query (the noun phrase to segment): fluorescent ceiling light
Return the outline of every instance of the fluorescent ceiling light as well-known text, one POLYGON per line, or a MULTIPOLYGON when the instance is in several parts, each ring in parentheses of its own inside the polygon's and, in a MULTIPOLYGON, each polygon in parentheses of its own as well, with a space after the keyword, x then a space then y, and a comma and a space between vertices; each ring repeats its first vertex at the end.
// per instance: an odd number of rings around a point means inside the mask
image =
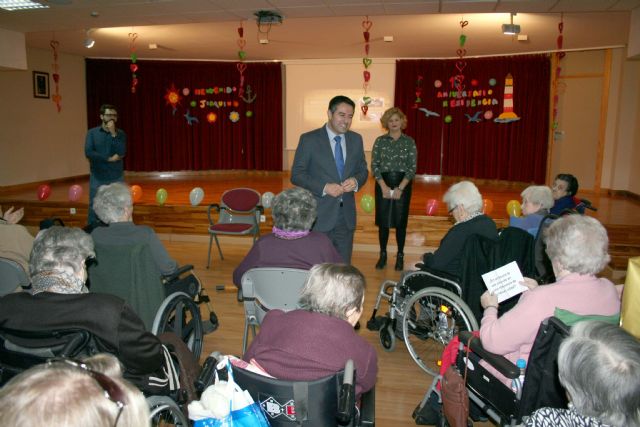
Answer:
POLYGON ((49 6, 45 5, 29 0, 0 0, 0 8, 11 11, 18 10, 38 9, 49 8, 49 6))

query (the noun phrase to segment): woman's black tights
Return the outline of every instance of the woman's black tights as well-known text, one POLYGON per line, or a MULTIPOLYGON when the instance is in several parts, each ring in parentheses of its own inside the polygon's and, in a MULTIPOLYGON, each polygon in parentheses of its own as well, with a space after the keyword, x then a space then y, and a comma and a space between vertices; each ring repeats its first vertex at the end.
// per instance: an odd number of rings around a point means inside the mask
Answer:
MULTIPOLYGON (((398 248, 398 253, 403 253, 405 244, 406 236, 406 226, 401 228, 395 228, 396 240, 398 248)), ((379 229, 379 237, 380 251, 385 253, 389 237, 389 228, 380 226, 379 229)))

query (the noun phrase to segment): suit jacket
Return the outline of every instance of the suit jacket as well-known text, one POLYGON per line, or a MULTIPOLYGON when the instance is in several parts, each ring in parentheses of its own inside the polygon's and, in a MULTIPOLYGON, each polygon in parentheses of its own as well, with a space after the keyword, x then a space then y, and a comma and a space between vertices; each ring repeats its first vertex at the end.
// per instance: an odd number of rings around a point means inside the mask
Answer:
MULTIPOLYGON (((301 135, 292 167, 291 182, 312 192, 317 201, 317 219, 313 229, 322 232, 330 231, 335 227, 340 211, 340 199, 327 195, 323 196, 323 189, 327 183, 341 183, 328 135, 325 126, 320 128, 301 135)), ((362 136, 349 130, 345 135, 346 149, 346 155, 344 173, 344 179, 352 177, 357 180, 359 189, 365 185, 368 175, 368 170, 363 147, 362 136)), ((355 192, 343 193, 342 200, 347 226, 351 229, 355 229, 356 223, 355 192)))

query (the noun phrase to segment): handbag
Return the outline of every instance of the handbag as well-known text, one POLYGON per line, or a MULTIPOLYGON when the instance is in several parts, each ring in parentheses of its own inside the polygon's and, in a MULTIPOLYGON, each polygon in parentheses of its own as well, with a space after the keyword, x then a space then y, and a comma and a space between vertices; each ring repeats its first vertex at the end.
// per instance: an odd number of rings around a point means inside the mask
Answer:
POLYGON ((441 384, 441 394, 443 406, 443 413, 447 421, 451 427, 467 427, 469 415, 469 399, 466 387, 468 360, 471 340, 475 337, 471 337, 467 344, 464 379, 460 374, 453 366, 449 366, 442 379, 441 384))
POLYGON ((202 394, 201 401, 194 401, 189 404, 189 418, 194 421, 194 427, 269 427, 269 424, 259 405, 254 402, 253 398, 234 381, 230 360, 226 356, 218 364, 219 369, 226 367, 228 381, 220 381, 216 373, 214 385, 208 387, 202 394), (205 402, 206 396, 214 396, 215 402, 205 402))

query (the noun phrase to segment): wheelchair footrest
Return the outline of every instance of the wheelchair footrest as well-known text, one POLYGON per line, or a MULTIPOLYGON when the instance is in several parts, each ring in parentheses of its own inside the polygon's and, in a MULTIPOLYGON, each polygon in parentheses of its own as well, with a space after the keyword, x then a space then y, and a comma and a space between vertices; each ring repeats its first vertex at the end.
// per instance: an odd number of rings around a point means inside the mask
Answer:
POLYGON ((372 318, 367 321, 367 329, 373 331, 379 331, 381 327, 385 324, 387 317, 388 316, 377 316, 374 318, 372 318))

